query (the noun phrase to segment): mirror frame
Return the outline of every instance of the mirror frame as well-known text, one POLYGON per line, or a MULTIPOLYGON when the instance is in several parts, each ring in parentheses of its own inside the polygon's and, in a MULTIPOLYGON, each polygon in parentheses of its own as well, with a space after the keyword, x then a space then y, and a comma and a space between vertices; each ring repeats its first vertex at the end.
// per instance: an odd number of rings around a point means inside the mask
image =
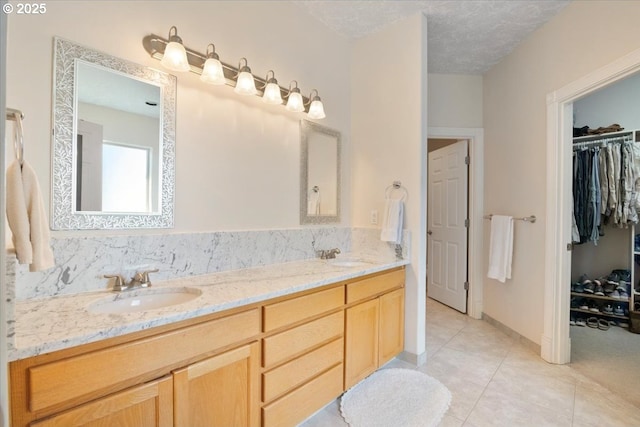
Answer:
POLYGON ((177 79, 173 75, 112 56, 58 37, 54 37, 53 118, 51 225, 52 230, 172 228, 174 224, 175 162, 175 128, 177 79), (75 175, 74 162, 76 126, 75 75, 76 64, 78 60, 98 65, 133 78, 150 82, 159 86, 161 90, 161 110, 160 119, 162 148, 160 158, 161 182, 159 186, 159 212, 143 213, 101 213, 76 211, 74 205, 74 185, 75 175))
POLYGON ((301 158, 300 201, 300 224, 316 224, 339 223, 341 219, 341 166, 342 162, 341 155, 341 133, 335 130, 307 120, 300 120, 301 149, 301 158), (309 138, 312 133, 319 133, 336 138, 337 152, 337 162, 336 215, 308 215, 308 166, 309 138))

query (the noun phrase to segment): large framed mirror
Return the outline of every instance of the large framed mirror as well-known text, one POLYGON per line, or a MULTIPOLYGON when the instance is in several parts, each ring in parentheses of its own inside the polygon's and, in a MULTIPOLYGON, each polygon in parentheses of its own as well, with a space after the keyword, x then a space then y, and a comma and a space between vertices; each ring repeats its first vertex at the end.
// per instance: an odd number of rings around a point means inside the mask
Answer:
POLYGON ((341 134, 337 131, 303 119, 300 123, 301 143, 301 157, 300 216, 301 224, 313 224, 336 223, 340 221, 341 180, 341 134))
POLYGON ((155 228, 172 228, 174 220, 176 77, 169 74, 96 51, 67 40, 55 37, 54 43, 53 143, 52 158, 52 229, 59 230, 155 228))

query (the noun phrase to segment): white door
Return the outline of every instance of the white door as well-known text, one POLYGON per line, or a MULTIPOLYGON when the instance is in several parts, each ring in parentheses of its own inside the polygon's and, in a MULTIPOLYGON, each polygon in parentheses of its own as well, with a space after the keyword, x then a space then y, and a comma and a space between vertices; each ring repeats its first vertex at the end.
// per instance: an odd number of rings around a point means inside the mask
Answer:
POLYGON ((467 290, 465 286, 467 279, 467 243, 468 235, 467 218, 468 166, 466 162, 468 150, 468 141, 464 140, 429 153, 428 158, 428 259, 427 263, 428 287, 428 296, 464 313, 467 311, 467 290))

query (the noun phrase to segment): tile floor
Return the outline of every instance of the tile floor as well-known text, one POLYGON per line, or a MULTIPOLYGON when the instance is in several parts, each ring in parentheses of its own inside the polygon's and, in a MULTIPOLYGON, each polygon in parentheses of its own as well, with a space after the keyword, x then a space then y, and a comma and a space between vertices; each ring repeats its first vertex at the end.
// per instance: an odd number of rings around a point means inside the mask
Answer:
MULTIPOLYGON (((428 298, 426 339, 427 347, 427 363, 418 369, 436 378, 448 387, 452 394, 451 406, 440 425, 444 427, 454 426, 476 427, 493 426, 518 427, 522 426, 611 427, 628 427, 640 425, 640 409, 585 377, 566 365, 555 365, 546 363, 536 354, 486 322, 472 319, 428 298)), ((302 424, 301 427, 347 426, 340 415, 338 401, 334 401, 302 424)), ((386 367, 416 368, 400 360, 394 358, 386 367)))

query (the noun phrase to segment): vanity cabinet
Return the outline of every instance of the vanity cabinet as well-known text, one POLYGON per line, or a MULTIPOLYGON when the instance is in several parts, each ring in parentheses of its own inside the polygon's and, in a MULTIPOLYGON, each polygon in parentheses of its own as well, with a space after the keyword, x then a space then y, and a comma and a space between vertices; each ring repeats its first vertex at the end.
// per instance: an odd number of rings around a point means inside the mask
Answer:
MULTIPOLYGON (((159 327, 155 329, 17 361, 10 364, 12 426, 42 425, 47 426, 175 425, 191 426, 181 423, 186 401, 197 393, 205 393, 198 396, 198 401, 205 399, 211 402, 225 393, 219 387, 231 390, 233 401, 243 403, 223 409, 225 416, 244 421, 237 424, 224 423, 218 425, 258 425, 259 401, 258 369, 260 360, 258 339, 260 332, 260 312, 257 307, 246 311, 197 323, 187 321, 188 326, 159 327), (145 423, 120 421, 144 417, 145 423)), ((210 409, 207 405, 186 409, 193 417, 207 419, 210 409)))
POLYGON ((300 423, 342 393, 343 389, 344 321, 344 284, 330 288, 264 306, 264 327, 267 334, 263 341, 263 407, 262 411, 263 427, 292 426, 300 423))
POLYGON ((10 363, 11 405, 11 425, 16 427, 149 426, 277 427, 297 425, 402 351, 404 332, 404 267, 352 279, 218 313, 16 361, 10 363))
POLYGON ((396 271, 347 284, 347 301, 345 335, 345 389, 352 387, 402 351, 404 344, 404 270, 396 271))

